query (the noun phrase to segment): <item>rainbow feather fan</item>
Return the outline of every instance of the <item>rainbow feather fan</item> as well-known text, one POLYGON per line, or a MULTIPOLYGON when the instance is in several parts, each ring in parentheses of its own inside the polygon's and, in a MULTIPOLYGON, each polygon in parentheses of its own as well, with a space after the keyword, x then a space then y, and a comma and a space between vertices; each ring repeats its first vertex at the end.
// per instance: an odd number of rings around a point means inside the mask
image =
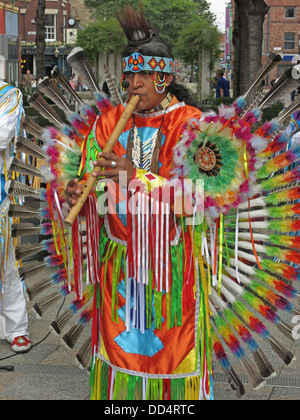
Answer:
MULTIPOLYGON (((290 146, 290 137, 280 131, 280 125, 276 119, 257 128, 261 115, 256 108, 243 111, 246 101, 239 97, 232 107, 221 107, 217 115, 203 115, 201 119, 186 125, 182 137, 174 149, 174 167, 172 173, 174 179, 182 183, 188 179, 193 183, 195 192, 199 182, 204 183, 204 221, 199 230, 203 232, 201 247, 212 289, 210 300, 212 326, 220 338, 214 344, 217 357, 224 370, 228 363, 219 342, 223 339, 232 354, 240 360, 246 355, 232 331, 239 335, 253 355, 255 364, 264 378, 271 376, 275 373, 266 356, 262 354, 250 332, 258 334, 268 342, 272 350, 288 365, 294 360, 294 356, 269 331, 267 324, 274 324, 280 333, 293 340, 292 326, 281 318, 279 312, 284 312, 292 320, 293 316, 299 314, 297 283, 299 279, 299 234, 300 230, 299 209, 300 190, 299 147, 290 146), (259 316, 266 321, 260 322, 259 316)), ((246 373, 254 385, 255 372, 249 368, 246 373)), ((193 201, 197 204, 197 196, 194 192, 193 201)))

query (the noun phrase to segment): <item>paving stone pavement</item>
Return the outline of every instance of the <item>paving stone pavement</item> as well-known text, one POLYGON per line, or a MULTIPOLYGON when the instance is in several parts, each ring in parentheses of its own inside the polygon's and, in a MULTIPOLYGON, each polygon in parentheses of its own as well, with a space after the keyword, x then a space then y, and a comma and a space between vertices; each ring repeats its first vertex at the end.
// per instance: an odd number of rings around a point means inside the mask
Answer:
MULTIPOLYGON (((75 359, 75 350, 71 350, 65 347, 61 338, 54 334, 49 332, 49 325, 56 316, 60 302, 46 312, 42 319, 37 319, 32 302, 28 302, 29 326, 30 338, 35 346, 26 354, 14 355, 8 343, 4 340, 0 340, 0 359, 8 356, 14 356, 0 362, 1 366, 14 365, 14 372, 0 371, 0 400, 78 400, 86 401, 90 400, 89 376, 88 371, 79 368, 75 359), (45 341, 37 344, 46 337, 45 341)), ((300 400, 300 341, 292 342, 279 333, 277 329, 273 327, 272 334, 281 340, 284 345, 294 353, 297 359, 292 366, 286 367, 278 357, 270 351, 269 345, 264 342, 258 340, 261 347, 271 362, 278 375, 267 382, 263 388, 258 391, 254 391, 249 384, 242 367, 237 361, 232 364, 245 383, 247 394, 244 400, 300 400)), ((227 383, 226 378, 218 363, 216 363, 215 368, 214 400, 236 400, 235 393, 227 383)), ((89 326, 83 334, 81 341, 90 333, 89 326)), ((291 322, 291 315, 287 315, 285 320, 291 322)), ((68 301, 66 301, 64 309, 68 308, 68 301)), ((52 292, 48 290, 46 294, 52 292)))

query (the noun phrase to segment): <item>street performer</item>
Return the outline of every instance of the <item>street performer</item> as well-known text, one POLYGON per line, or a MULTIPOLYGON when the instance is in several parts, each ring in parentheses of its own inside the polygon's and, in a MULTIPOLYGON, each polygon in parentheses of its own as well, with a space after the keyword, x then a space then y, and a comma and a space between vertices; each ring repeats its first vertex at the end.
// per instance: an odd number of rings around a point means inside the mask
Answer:
POLYGON ((101 153, 125 107, 119 105, 98 118, 90 135, 86 153, 83 157, 80 176, 69 183, 65 193, 69 207, 74 206, 82 191, 81 180, 89 169, 100 181, 97 188, 98 201, 108 196, 107 207, 99 205, 100 214, 104 219, 100 234, 100 276, 95 290, 93 327, 93 349, 95 356, 92 372, 92 399, 190 399, 209 398, 211 373, 205 346, 200 350, 200 335, 205 336, 205 326, 200 301, 200 294, 193 262, 191 258, 193 243, 190 231, 174 211, 174 194, 165 194, 171 175, 174 147, 181 137, 184 125, 192 119, 201 117, 201 111, 193 106, 189 91, 175 81, 174 58, 169 48, 153 29, 142 14, 137 14, 127 7, 118 17, 129 42, 123 53, 123 86, 127 87, 128 101, 134 95, 141 97, 136 109, 120 137, 112 153, 101 153), (94 159, 94 168, 90 168, 90 161, 94 159))

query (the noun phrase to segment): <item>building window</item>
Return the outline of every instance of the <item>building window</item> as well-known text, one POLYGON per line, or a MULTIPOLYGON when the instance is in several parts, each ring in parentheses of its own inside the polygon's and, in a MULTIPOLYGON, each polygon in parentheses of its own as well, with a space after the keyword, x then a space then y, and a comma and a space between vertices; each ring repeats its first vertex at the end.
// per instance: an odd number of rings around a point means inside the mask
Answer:
POLYGON ((18 38, 10 37, 8 37, 8 60, 10 61, 14 60, 18 60, 18 38))
POLYGON ((295 18, 296 16, 296 8, 294 7, 288 7, 288 9, 287 7, 285 11, 286 17, 287 18, 295 18))
POLYGON ((284 49, 287 50, 295 50, 296 46, 296 34, 294 33, 285 33, 284 36, 284 49))
POLYGON ((45 40, 48 41, 55 41, 56 39, 56 16, 54 15, 45 15, 45 40))

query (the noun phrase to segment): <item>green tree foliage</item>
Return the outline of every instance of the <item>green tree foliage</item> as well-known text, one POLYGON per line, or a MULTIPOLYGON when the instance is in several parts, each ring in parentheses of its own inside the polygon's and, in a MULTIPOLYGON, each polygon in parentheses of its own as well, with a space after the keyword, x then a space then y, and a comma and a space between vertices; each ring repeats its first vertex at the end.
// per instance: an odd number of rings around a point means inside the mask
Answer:
POLYGON ((119 23, 114 18, 110 18, 106 20, 98 20, 89 24, 84 30, 80 30, 78 34, 78 39, 77 43, 84 49, 88 56, 91 61, 94 62, 98 54, 103 54, 116 53, 120 52, 124 48, 126 44, 126 40, 123 31, 120 27, 119 23))
MULTIPOLYGON (((179 32, 185 27, 190 24, 191 20, 199 16, 204 17, 206 21, 212 24, 215 20, 215 16, 210 11, 210 7, 207 0, 143 0, 143 6, 145 14, 150 22, 157 30, 161 37, 172 47, 174 47, 179 32)), ((111 0, 85 0, 85 4, 95 12, 94 15, 97 21, 101 21, 114 18, 115 14, 122 9, 125 5, 129 5, 138 10, 140 4, 140 0, 118 0, 118 2, 111 0)))
POLYGON ((161 37, 173 48, 179 33, 182 29, 188 27, 192 19, 196 16, 202 15, 209 21, 213 22, 214 16, 209 11, 209 6, 206 0, 190 1, 192 0, 170 0, 166 1, 156 0, 144 0, 144 6, 145 14, 152 25, 155 26, 161 37))
POLYGON ((217 59, 219 52, 219 44, 221 35, 216 26, 207 20, 202 16, 198 16, 187 26, 181 30, 181 31, 178 35, 178 39, 175 48, 176 55, 184 60, 188 64, 194 64, 198 62, 199 53, 205 50, 209 50, 211 53, 211 60, 213 63, 217 59))

